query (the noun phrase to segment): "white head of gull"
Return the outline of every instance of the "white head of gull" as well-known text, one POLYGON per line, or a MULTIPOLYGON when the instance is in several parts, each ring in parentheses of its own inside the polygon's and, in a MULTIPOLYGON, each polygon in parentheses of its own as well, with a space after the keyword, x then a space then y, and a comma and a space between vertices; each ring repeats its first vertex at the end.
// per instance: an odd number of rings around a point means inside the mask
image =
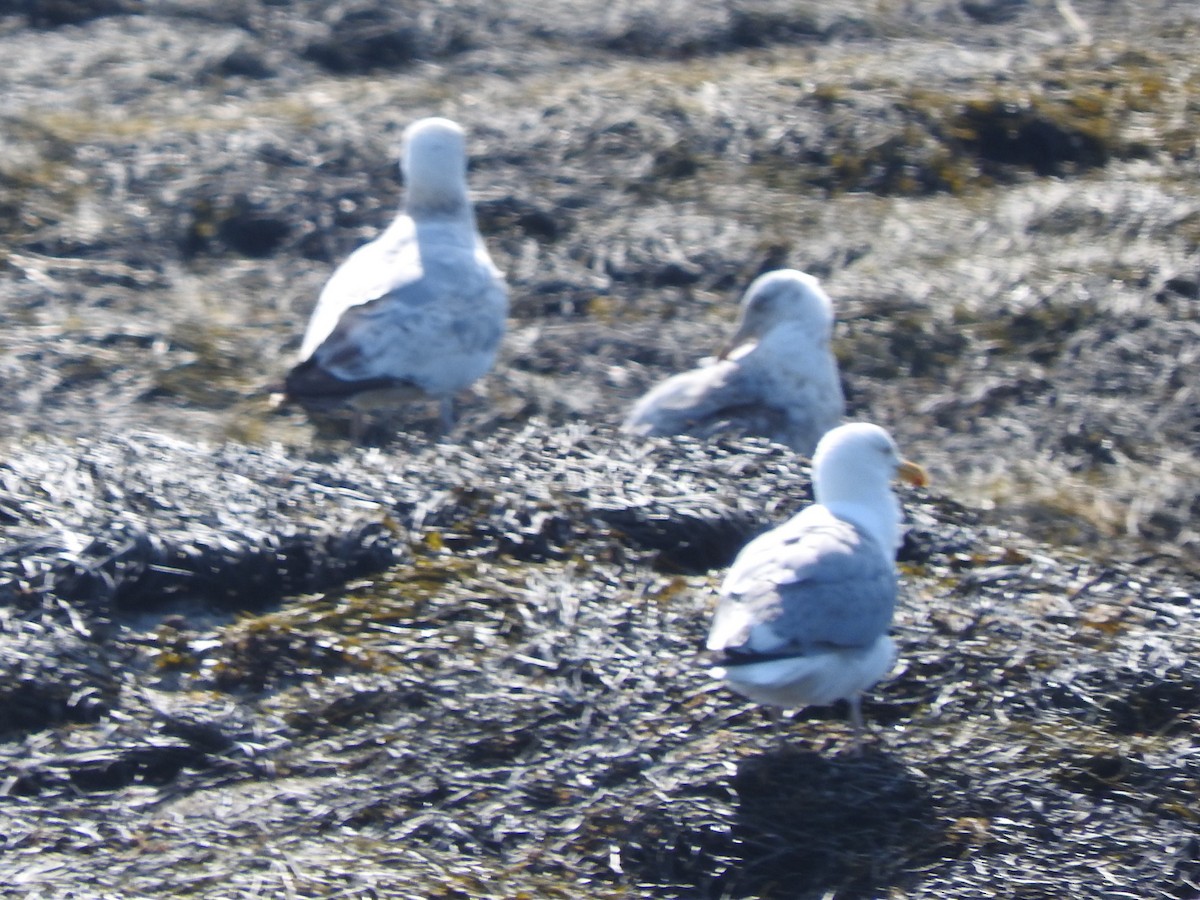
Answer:
POLYGON ((624 431, 640 435, 692 434, 703 437, 729 432, 765 436, 808 456, 822 435, 840 421, 844 412, 844 399, 835 359, 830 346, 834 318, 832 302, 815 277, 797 270, 785 269, 762 274, 748 288, 741 302, 738 329, 715 361, 690 371, 677 374, 656 386, 636 403, 622 425, 624 431))
POLYGON ((493 365, 504 332, 508 306, 506 285, 479 235, 467 191, 465 135, 461 127, 445 118, 426 118, 410 125, 404 133, 400 163, 405 185, 405 207, 381 236, 354 251, 334 272, 318 299, 300 349, 300 361, 286 377, 287 397, 313 407, 348 406, 356 415, 420 398, 438 399, 443 430, 453 423, 453 395, 486 374, 493 365))
POLYGON ((784 523, 752 540, 737 556, 721 586, 721 599, 708 637, 707 648, 720 654, 720 667, 713 672, 734 690, 760 703, 787 708, 829 704, 845 698, 850 704, 857 742, 861 729, 860 694, 884 676, 894 663, 895 648, 888 634, 898 591, 894 559, 901 537, 901 509, 889 483, 896 475, 915 484, 925 484, 925 473, 919 466, 901 458, 889 433, 874 424, 852 423, 834 428, 821 439, 812 461, 815 502, 784 523))

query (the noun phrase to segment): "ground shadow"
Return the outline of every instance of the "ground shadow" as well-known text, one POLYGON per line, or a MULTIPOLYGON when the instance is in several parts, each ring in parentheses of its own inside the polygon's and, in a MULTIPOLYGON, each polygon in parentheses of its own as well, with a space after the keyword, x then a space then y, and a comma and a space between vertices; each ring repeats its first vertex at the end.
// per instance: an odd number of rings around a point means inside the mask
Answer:
POLYGON ((846 898, 886 896, 891 889, 903 889, 918 880, 921 866, 937 856, 943 841, 932 798, 923 778, 885 754, 868 748, 861 757, 846 751, 838 755, 824 755, 811 750, 785 747, 741 761, 731 779, 689 792, 685 801, 638 818, 626 858, 627 872, 641 884, 654 883, 665 896, 720 898, 846 898))
POLYGON ((940 842, 932 800, 922 778, 884 753, 868 749, 860 757, 847 752, 832 757, 807 750, 785 748, 741 762, 733 781, 739 803, 733 835, 741 850, 741 865, 727 886, 728 896, 795 897, 835 895, 840 898, 877 896, 905 883, 916 859, 926 857, 940 842))

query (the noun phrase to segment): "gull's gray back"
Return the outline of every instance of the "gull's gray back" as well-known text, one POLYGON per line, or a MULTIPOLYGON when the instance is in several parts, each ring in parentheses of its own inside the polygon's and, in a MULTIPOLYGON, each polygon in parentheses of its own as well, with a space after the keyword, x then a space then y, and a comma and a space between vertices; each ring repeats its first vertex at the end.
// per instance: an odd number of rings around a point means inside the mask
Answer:
POLYGON ((709 648, 752 654, 808 653, 816 649, 868 647, 890 627, 897 591, 894 563, 869 535, 852 524, 826 515, 819 521, 803 521, 803 515, 760 537, 745 547, 731 568, 722 587, 723 599, 712 628, 709 648))

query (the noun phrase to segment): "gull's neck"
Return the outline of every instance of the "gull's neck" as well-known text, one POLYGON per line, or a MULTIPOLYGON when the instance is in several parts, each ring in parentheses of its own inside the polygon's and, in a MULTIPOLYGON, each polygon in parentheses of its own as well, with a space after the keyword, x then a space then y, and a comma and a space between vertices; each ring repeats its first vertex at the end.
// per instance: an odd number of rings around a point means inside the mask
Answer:
MULTIPOLYGON (((891 560, 901 541, 901 511, 899 503, 887 482, 875 483, 872 479, 856 481, 847 477, 836 477, 833 485, 823 484, 815 489, 815 500, 828 509, 837 517, 851 522, 869 534, 879 545, 883 553, 891 560)), ((842 476, 846 473, 836 473, 842 476)))
POLYGON ((404 212, 416 219, 430 218, 461 219, 473 220, 473 211, 464 185, 451 182, 444 182, 437 184, 424 183, 411 186, 406 192, 404 204, 404 212))

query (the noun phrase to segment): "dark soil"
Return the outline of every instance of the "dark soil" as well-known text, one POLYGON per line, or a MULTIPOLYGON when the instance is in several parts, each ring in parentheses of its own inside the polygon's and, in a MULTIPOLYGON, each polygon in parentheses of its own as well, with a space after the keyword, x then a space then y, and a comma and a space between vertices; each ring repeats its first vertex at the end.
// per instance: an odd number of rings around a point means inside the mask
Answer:
POLYGON ((1200 197, 1196 193, 1200 15, 1189 2, 801 2, 538 3, 0 2, 0 677, 0 896, 241 897, 1200 897, 1197 568, 1200 467, 1200 197), (786 264, 818 274, 837 305, 836 343, 852 418, 880 421, 934 474, 933 493, 904 495, 913 526, 901 555, 906 592, 895 630, 902 663, 865 704, 874 737, 855 758, 841 709, 806 709, 782 728, 708 679, 702 647, 718 577, 740 546, 808 501, 807 468, 787 450, 754 440, 630 442, 611 428, 648 385, 711 354, 729 330, 740 292, 758 272, 786 264), (513 314, 501 364, 464 399, 455 432, 439 438, 433 407, 404 409, 355 448, 338 421, 316 424, 270 401, 330 267, 385 224, 401 197, 395 154, 403 126, 434 113, 467 127, 479 224, 512 289, 513 314))

